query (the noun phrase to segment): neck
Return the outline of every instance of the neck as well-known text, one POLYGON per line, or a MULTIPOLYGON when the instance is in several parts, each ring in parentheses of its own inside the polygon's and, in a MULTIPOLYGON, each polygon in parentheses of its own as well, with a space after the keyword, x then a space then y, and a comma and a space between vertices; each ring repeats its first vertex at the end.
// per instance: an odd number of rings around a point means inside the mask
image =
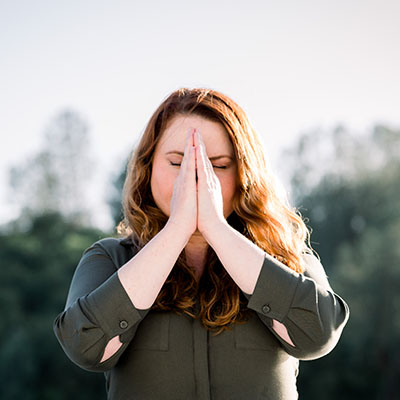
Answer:
POLYGON ((191 237, 185 248, 185 254, 188 265, 194 268, 196 272, 196 277, 199 279, 204 271, 206 259, 208 244, 202 235, 197 231, 191 236, 191 237))

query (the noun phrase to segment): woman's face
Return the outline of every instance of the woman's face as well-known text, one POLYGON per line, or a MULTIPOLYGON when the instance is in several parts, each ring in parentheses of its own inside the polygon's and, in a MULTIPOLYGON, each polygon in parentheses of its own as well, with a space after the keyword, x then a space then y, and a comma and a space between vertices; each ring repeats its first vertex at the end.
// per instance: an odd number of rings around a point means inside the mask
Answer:
POLYGON ((233 147, 230 141, 228 134, 222 124, 208 120, 196 115, 178 115, 170 121, 162 135, 155 151, 152 168, 151 183, 151 188, 153 197, 157 206, 168 216, 170 215, 170 203, 173 191, 173 184, 179 173, 180 166, 183 156, 186 136, 189 128, 195 128, 200 131, 206 147, 207 155, 214 167, 214 171, 220 182, 223 200, 223 210, 225 218, 229 216, 233 210, 232 206, 236 188, 237 169, 236 160, 233 147))

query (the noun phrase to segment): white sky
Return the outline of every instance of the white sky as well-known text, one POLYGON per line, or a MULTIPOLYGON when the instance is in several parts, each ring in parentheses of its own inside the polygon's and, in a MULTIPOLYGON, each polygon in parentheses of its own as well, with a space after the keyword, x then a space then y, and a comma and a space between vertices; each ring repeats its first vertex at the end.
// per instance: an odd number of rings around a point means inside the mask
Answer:
POLYGON ((228 94, 245 109, 264 143, 276 172, 283 161, 279 156, 282 149, 294 142, 300 133, 318 127, 329 128, 341 123, 356 131, 364 131, 379 122, 400 128, 400 0, 289 0, 285 1, 255 0, 150 1, 96 0, 0 0, 0 224, 18 215, 8 192, 8 167, 24 160, 40 148, 46 126, 61 111, 68 107, 80 113, 89 122, 92 147, 90 151, 96 159, 97 191, 94 207, 98 210, 98 224, 106 228, 110 220, 103 202, 111 174, 119 171, 124 160, 153 111, 170 92, 181 86, 204 86, 214 88, 228 94))

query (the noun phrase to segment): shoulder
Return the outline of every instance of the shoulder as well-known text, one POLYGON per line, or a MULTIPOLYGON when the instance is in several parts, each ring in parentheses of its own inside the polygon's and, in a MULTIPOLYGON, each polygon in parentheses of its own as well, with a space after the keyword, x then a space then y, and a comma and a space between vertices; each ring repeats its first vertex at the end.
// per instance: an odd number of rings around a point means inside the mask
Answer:
POLYGON ((120 246, 129 245, 127 244, 132 243, 130 238, 126 238, 125 238, 106 237, 99 240, 94 243, 93 246, 97 246, 106 249, 111 249, 120 246))
POLYGON ((312 253, 304 253, 303 258, 305 266, 304 276, 314 279, 328 288, 330 287, 328 282, 328 278, 319 258, 312 253))
POLYGON ((305 263, 306 267, 306 271, 312 269, 323 269, 322 265, 318 257, 313 253, 308 253, 308 252, 302 254, 302 257, 305 263))
POLYGON ((117 267, 118 268, 124 264, 137 253, 138 249, 130 238, 118 238, 109 237, 98 240, 94 243, 88 248, 84 252, 84 256, 97 255, 106 256, 104 257, 110 258, 117 267))

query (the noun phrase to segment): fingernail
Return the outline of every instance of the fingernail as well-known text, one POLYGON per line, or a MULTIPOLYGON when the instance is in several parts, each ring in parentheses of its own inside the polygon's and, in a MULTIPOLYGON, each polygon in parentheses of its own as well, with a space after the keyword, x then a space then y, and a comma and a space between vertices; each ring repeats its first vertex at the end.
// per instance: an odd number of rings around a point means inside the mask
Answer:
POLYGON ((192 146, 196 145, 195 144, 195 140, 194 136, 196 133, 196 129, 194 128, 192 128, 192 146))

